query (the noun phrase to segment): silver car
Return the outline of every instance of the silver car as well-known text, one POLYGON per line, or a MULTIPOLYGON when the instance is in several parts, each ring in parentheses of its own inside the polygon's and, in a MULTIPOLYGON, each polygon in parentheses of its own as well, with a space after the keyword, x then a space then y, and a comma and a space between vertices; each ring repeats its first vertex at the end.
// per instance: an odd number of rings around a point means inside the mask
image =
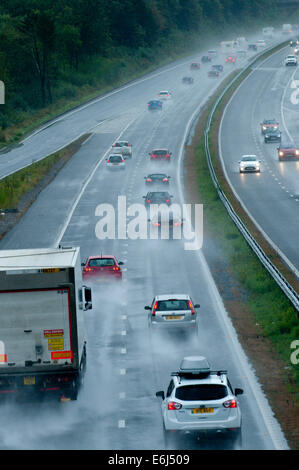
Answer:
POLYGON ((122 155, 120 154, 113 154, 108 156, 110 157, 107 159, 106 160, 107 163, 106 164, 109 169, 125 169, 125 161, 122 155))
POLYGON ((239 162, 239 171, 240 173, 247 172, 256 172, 260 173, 260 160, 258 160, 256 155, 243 155, 240 161, 239 162))
POLYGON ((237 395, 243 394, 243 390, 239 388, 233 389, 227 376, 227 370, 211 370, 209 363, 204 356, 190 356, 183 359, 178 372, 173 372, 166 394, 162 391, 157 392, 155 396, 163 398, 161 407, 166 448, 176 438, 183 434, 216 433, 233 440, 234 446, 241 446, 241 426, 242 418, 237 395))
POLYGON ((117 154, 121 154, 124 156, 132 157, 132 145, 127 141, 117 141, 112 145, 112 149, 113 153, 117 154))
POLYGON ((195 305, 189 295, 181 294, 172 294, 170 295, 159 295, 154 298, 151 306, 145 306, 145 310, 149 310, 148 323, 150 327, 178 327, 187 326, 192 327, 196 326, 197 320, 197 314, 196 309, 200 307, 199 303, 195 305))

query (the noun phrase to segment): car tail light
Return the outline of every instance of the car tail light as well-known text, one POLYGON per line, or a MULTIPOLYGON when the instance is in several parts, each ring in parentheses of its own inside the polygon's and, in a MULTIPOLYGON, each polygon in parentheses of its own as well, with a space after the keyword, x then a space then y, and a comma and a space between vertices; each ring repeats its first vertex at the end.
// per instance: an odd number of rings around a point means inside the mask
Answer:
POLYGON ((189 299, 188 303, 189 307, 191 310, 191 314, 194 315, 195 313, 195 311, 192 303, 189 299))
POLYGON ((168 405, 168 410, 177 410, 181 409, 182 405, 180 403, 174 402, 169 402, 168 405))
POLYGON ((168 179, 167 178, 163 178, 162 181, 164 182, 168 182, 168 179))
POLYGON ((90 267, 86 267, 82 270, 85 272, 92 272, 93 270, 94 269, 90 267))
POLYGON ((155 223, 152 225, 160 227, 161 224, 159 223, 155 223))
POLYGON ((148 182, 152 182, 152 179, 148 178, 145 180, 148 182))
POLYGON ((167 157, 165 158, 170 158, 170 155, 168 154, 164 155, 167 157))
POLYGON ((170 199, 166 199, 166 202, 169 203, 170 201, 170 199))
POLYGON ((115 271, 119 271, 120 268, 117 266, 113 266, 113 270, 115 271))
POLYGON ((157 302, 156 301, 153 307, 152 314, 154 316, 155 316, 156 310, 158 306, 157 302))
POLYGON ((237 401, 235 400, 229 400, 225 402, 224 401, 223 406, 226 408, 237 408, 237 401))
POLYGON ((146 202, 149 203, 152 201, 149 199, 147 199, 146 202))
POLYGON ((174 226, 181 226, 182 225, 181 222, 174 222, 174 226))
POLYGON ((110 163, 110 160, 108 158, 107 163, 110 163))

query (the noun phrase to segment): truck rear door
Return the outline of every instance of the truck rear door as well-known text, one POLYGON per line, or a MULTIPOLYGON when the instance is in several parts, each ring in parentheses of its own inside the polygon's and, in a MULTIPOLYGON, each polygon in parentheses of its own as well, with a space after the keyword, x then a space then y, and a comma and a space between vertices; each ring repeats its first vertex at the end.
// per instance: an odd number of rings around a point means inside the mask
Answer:
POLYGON ((0 291, 0 369, 8 365, 10 372, 16 367, 33 366, 44 367, 53 364, 73 364, 72 343, 70 293, 68 288, 56 289, 17 290, 13 291, 0 291))

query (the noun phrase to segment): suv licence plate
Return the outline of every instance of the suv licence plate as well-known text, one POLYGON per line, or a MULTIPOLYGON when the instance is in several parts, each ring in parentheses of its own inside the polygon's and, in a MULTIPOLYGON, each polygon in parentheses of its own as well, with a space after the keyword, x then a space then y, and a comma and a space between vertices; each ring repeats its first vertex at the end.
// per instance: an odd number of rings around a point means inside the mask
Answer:
POLYGON ((196 409, 192 409, 192 413, 194 414, 207 413, 213 413, 214 411, 214 409, 212 408, 194 408, 196 409))

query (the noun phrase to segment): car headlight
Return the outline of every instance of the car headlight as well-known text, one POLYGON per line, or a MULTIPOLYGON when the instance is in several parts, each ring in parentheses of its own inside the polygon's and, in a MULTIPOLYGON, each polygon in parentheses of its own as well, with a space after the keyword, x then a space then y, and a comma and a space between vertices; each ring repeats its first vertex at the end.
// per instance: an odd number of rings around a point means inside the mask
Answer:
POLYGON ((267 138, 270 136, 267 134, 264 136, 267 138))
POLYGON ((283 152, 281 150, 279 153, 279 156, 283 156, 283 152))
POLYGON ((299 155, 299 150, 296 150, 295 154, 296 152, 296 155, 299 155))
POLYGON ((263 130, 266 130, 268 128, 265 126, 263 126, 263 130))

